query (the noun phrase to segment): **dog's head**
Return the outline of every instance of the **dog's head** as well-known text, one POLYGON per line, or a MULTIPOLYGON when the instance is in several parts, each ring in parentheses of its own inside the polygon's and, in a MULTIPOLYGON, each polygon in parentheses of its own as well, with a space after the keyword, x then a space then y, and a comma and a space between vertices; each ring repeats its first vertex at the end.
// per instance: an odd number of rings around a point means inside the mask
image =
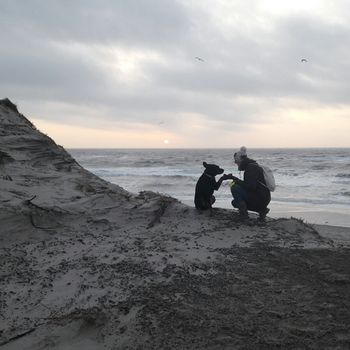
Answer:
POLYGON ((224 171, 225 170, 221 168, 217 165, 213 164, 209 164, 205 162, 203 162, 203 166, 205 167, 205 171, 204 172, 210 175, 211 175, 215 176, 223 173, 224 171))

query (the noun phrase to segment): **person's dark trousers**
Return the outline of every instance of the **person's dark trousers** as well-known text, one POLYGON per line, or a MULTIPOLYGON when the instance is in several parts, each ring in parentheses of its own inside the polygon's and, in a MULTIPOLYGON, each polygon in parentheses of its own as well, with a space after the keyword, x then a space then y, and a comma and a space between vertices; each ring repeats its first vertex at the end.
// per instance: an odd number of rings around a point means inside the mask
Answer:
POLYGON ((233 198, 232 205, 236 208, 238 208, 238 206, 242 201, 246 203, 248 198, 248 195, 245 189, 242 187, 238 185, 235 185, 231 187, 231 191, 233 198))
POLYGON ((240 218, 243 219, 247 219, 248 217, 248 213, 246 201, 247 201, 248 195, 245 189, 238 185, 235 185, 231 187, 231 191, 233 198, 234 198, 232 202, 231 202, 233 206, 239 209, 240 218))

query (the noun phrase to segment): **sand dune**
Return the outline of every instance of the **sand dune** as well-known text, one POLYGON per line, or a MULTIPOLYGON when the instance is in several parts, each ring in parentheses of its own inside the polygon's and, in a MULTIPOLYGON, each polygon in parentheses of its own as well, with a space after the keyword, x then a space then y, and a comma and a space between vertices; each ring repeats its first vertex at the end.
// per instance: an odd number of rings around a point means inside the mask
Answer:
POLYGON ((214 209, 212 216, 185 205, 173 198, 150 192, 141 192, 137 196, 101 179, 84 169, 61 147, 34 127, 8 99, 0 102, 0 349, 307 349, 350 349, 350 261, 349 247, 350 229, 327 226, 312 226, 295 219, 269 219, 261 225, 253 217, 246 223, 239 223, 237 213, 224 209, 214 209))

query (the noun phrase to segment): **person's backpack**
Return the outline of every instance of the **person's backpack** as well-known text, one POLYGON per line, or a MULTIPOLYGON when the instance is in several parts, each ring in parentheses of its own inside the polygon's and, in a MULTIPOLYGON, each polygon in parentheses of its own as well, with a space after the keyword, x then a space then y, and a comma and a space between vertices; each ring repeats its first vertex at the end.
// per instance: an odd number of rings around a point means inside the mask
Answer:
POLYGON ((266 187, 272 192, 275 190, 276 186, 275 179, 272 171, 269 167, 260 165, 261 169, 262 167, 265 183, 266 183, 266 187))

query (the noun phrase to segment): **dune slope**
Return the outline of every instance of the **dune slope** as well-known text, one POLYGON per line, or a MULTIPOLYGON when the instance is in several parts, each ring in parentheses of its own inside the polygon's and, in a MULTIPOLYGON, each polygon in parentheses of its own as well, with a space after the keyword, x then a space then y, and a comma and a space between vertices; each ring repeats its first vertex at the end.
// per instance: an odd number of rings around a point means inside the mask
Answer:
MULTIPOLYGON (((90 173, 79 165, 65 150, 39 131, 21 114, 9 99, 0 100, 0 349, 275 349, 319 349, 324 348, 341 349, 350 348, 350 258, 348 241, 331 237, 332 227, 315 228, 295 219, 270 219, 259 225, 254 218, 245 223, 238 222, 236 213, 223 209, 214 209, 212 216, 185 205, 173 198, 150 192, 133 194, 90 173)), ((345 230, 342 237, 350 232, 345 230)))

